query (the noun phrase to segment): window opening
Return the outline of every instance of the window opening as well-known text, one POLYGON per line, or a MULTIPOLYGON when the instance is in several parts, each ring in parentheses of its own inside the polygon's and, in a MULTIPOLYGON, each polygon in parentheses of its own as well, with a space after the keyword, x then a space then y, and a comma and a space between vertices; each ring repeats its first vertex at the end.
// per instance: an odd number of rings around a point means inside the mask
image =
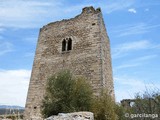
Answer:
POLYGON ((71 50, 72 48, 72 41, 70 37, 68 41, 67 51, 71 50))
POLYGON ((62 51, 65 51, 66 49, 66 42, 65 38, 62 42, 62 51))

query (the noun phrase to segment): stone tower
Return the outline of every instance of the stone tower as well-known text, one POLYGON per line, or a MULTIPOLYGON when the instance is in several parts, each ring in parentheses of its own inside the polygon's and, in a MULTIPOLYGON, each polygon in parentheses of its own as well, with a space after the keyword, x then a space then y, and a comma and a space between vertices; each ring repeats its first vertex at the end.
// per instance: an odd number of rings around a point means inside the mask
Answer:
POLYGON ((110 46, 109 39, 105 27, 100 8, 96 9, 96 10, 92 7, 84 7, 81 14, 71 19, 54 22, 44 26, 40 30, 36 52, 33 65, 31 77, 26 104, 25 111, 25 120, 32 120, 36 119, 40 120, 41 116, 40 111, 41 101, 43 98, 45 91, 45 86, 47 78, 63 69, 69 69, 75 75, 79 76, 83 76, 88 79, 94 91, 94 94, 99 95, 102 87, 104 87, 108 89, 110 95, 114 98, 114 91, 112 73, 111 59, 110 50, 110 46))

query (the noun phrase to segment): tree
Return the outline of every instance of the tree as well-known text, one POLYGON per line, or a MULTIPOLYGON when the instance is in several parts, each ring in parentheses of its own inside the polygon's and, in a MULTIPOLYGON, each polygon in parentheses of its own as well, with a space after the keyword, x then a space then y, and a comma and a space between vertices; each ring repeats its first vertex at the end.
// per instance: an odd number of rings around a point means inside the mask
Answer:
MULTIPOLYGON (((155 115, 157 114, 159 117, 160 115, 160 94, 159 92, 155 92, 149 93, 147 90, 145 93, 141 95, 139 94, 138 93, 135 97, 135 102, 131 108, 131 112, 135 114, 144 114, 142 113, 155 115)), ((152 119, 150 118, 144 118, 142 119, 148 120, 152 119)), ((153 119, 157 120, 160 118, 155 118, 153 119)))
POLYGON ((159 120, 158 116, 160 116, 160 92, 158 91, 150 91, 150 92, 147 90, 142 94, 137 93, 134 99, 132 100, 134 101, 132 105, 128 106, 123 106, 125 110, 125 114, 126 113, 133 116, 128 116, 127 120, 131 119, 142 120, 151 120, 149 119, 159 120), (140 115, 145 117, 139 117, 138 117, 132 115, 140 115), (146 117, 143 115, 149 116, 150 117, 146 117))
POLYGON ((89 111, 91 107, 93 97, 92 92, 92 90, 86 79, 85 79, 81 77, 77 78, 73 77, 73 76, 70 71, 66 70, 58 73, 49 78, 46 85, 46 93, 42 102, 42 115, 43 113, 44 117, 48 117, 52 115, 57 115, 58 113, 62 113, 80 111, 89 111))
POLYGON ((48 117, 52 115, 56 115, 59 113, 73 112, 82 111, 90 111, 94 113, 95 120, 114 120, 118 117, 117 116, 115 112, 115 104, 110 95, 109 96, 107 90, 102 89, 103 93, 99 96, 95 96, 93 95, 93 91, 90 85, 85 78, 81 77, 74 77, 71 73, 70 71, 66 70, 58 73, 49 78, 46 85, 46 93, 44 98, 42 102, 42 114, 44 117, 48 117))

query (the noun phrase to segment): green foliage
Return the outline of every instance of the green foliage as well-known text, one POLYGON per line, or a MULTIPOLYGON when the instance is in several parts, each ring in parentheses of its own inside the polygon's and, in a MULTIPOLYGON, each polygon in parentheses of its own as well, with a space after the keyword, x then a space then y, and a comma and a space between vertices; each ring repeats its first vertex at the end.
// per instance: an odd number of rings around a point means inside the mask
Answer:
POLYGON ((102 95, 94 99, 94 103, 92 105, 92 110, 94 114, 95 118, 95 120, 116 120, 117 116, 115 112, 114 105, 115 107, 115 104, 111 97, 111 95, 110 97, 107 93, 109 92, 105 92, 103 93, 102 94, 102 95))
MULTIPOLYGON (((63 71, 56 74, 48 79, 46 87, 46 93, 42 103, 42 113, 44 117, 48 117, 52 115, 57 115, 58 113, 62 113, 80 111, 89 111, 93 112, 95 116, 95 120, 114 120, 119 117, 116 115, 115 108, 115 104, 112 100, 111 96, 109 96, 107 91, 103 92, 101 96, 98 97, 93 95, 92 89, 90 85, 86 82, 87 80, 81 77, 76 78, 68 71, 63 71)), ((118 108, 116 108, 117 110, 118 112, 118 108)))
POLYGON ((133 102, 132 106, 128 107, 127 106, 123 108, 125 109, 122 110, 125 110, 124 116, 126 112, 127 113, 130 115, 134 115, 143 114, 152 115, 152 117, 140 117, 130 118, 128 117, 123 119, 125 120, 125 119, 129 120, 133 119, 131 120, 149 120, 153 119, 158 120, 160 119, 154 116, 158 116, 156 115, 160 116, 160 93, 158 90, 157 92, 153 91, 147 92, 149 91, 146 91, 142 94, 136 94, 135 98, 134 99, 135 102, 133 102))
POLYGON ((152 114, 156 114, 160 113, 160 93, 158 92, 154 92, 150 93, 146 91, 143 95, 137 94, 135 97, 135 102, 131 109, 132 109, 132 112, 135 113, 141 113, 152 114))
POLYGON ((42 105, 42 114, 46 117, 53 115, 55 115, 61 112, 65 113, 66 112, 83 111, 87 111, 90 109, 91 105, 92 95, 92 91, 90 86, 86 81, 84 78, 74 78, 72 74, 68 71, 63 71, 49 78, 47 82, 46 90, 46 94, 43 100, 42 105))
POLYGON ((75 108, 75 111, 87 111, 91 108, 92 102, 93 97, 92 90, 91 86, 86 82, 86 79, 85 79, 81 77, 82 78, 77 78, 75 82, 75 84, 72 94, 72 104, 75 108))
MULTIPOLYGON (((115 108, 115 112, 117 116, 117 120, 127 120, 124 115, 125 115, 126 111, 125 110, 121 105, 122 104, 117 105, 116 103, 115 108)), ((128 112, 127 111, 127 113, 128 113, 128 112)))

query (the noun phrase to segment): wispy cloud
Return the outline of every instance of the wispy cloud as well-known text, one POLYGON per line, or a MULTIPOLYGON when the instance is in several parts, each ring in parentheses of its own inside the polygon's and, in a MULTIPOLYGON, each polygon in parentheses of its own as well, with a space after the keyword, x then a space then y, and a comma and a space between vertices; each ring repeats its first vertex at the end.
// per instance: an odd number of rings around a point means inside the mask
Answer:
POLYGON ((1 33, 5 31, 5 29, 0 27, 0 33, 1 33))
POLYGON ((98 3, 89 1, 86 1, 80 4, 76 5, 72 5, 67 8, 68 7, 64 8, 64 10, 62 11, 69 12, 79 11, 84 7, 88 6, 101 7, 102 9, 104 14, 109 14, 116 11, 120 11, 126 9, 134 4, 136 2, 133 0, 128 1, 124 0, 120 0, 110 1, 101 0, 103 1, 98 1, 98 3))
POLYGON ((136 50, 143 49, 147 49, 145 48, 149 47, 150 44, 149 41, 145 40, 140 40, 142 41, 137 41, 126 43, 124 43, 120 45, 116 48, 118 51, 123 51, 121 52, 125 51, 136 50))
POLYGON ((13 51, 13 46, 10 42, 6 42, 0 41, 0 56, 12 51, 13 51))
POLYGON ((136 23, 138 24, 127 25, 129 24, 123 25, 121 25, 116 27, 112 29, 111 28, 112 33, 113 33, 118 37, 120 37, 132 35, 142 34, 150 32, 151 30, 156 28, 159 27, 160 27, 160 24, 154 24, 150 25, 145 23, 136 23))
POLYGON ((140 92, 146 89, 147 88, 152 88, 150 89, 154 88, 152 89, 156 88, 154 89, 160 88, 160 84, 155 84, 150 81, 149 83, 148 83, 142 79, 140 79, 132 77, 127 76, 123 76, 121 77, 116 77, 114 78, 117 83, 118 81, 118 83, 122 85, 120 86, 127 86, 127 87, 132 89, 133 90, 138 91, 136 92, 140 92))
POLYGON ((4 1, 0 1, 0 22, 0 26, 6 27, 25 28, 35 28, 40 27, 45 24, 55 21, 72 17, 75 17, 72 15, 77 15, 82 9, 83 7, 92 5, 88 2, 82 3, 78 5, 71 4, 67 4, 67 2, 62 0, 58 1, 54 0, 50 1, 48 0, 44 1, 32 0, 24 1, 14 0, 6 1, 2 0, 4 1), (63 6, 66 2, 67 6, 63 6))
POLYGON ((149 8, 147 8, 143 11, 148 12, 149 10, 149 8))
POLYGON ((1 27, 1 24, 0 26, 0 40, 4 39, 3 38, 2 33, 6 32, 5 31, 5 29, 1 27))
POLYGON ((128 58, 126 62, 125 60, 122 64, 118 65, 116 65, 113 70, 114 70, 115 73, 119 71, 120 69, 124 69, 133 68, 145 65, 147 63, 151 61, 149 60, 156 59, 154 58, 158 57, 158 55, 145 55, 147 56, 138 57, 134 59, 129 60, 128 58))
POLYGON ((24 106, 25 104, 25 103, 27 92, 29 81, 30 76, 31 72, 30 70, 26 70, 22 69, 24 70, 20 69, 22 70, 0 70, 0 84, 1 82, 0 87, 0 103, 1 103, 9 105, 19 105, 24 106), (4 102, 5 100, 5 103, 4 102))
POLYGON ((157 55, 148 55, 140 57, 134 59, 128 62, 143 62, 148 60, 153 59, 159 56, 157 55))
POLYGON ((127 12, 134 13, 134 14, 138 12, 133 8, 131 8, 127 10, 129 11, 127 12))
MULTIPOLYGON (((56 10, 58 5, 60 5, 60 2, 53 1, 51 2, 43 1, 31 0, 25 1, 13 0, 7 1, 3 0, 1 1, 0 2, 0 22, 1 26, 10 27, 17 27, 24 28, 28 27, 30 28, 35 27, 45 21, 45 19, 49 18, 52 12, 54 14, 58 12, 56 10)), ((54 15, 53 17, 55 17, 54 15)))
POLYGON ((116 69, 117 70, 127 68, 139 66, 139 63, 133 63, 135 64, 131 63, 133 64, 123 64, 118 66, 113 69, 115 70, 116 69))
MULTIPOLYGON (((113 59, 114 59, 118 58, 123 57, 131 53, 132 52, 136 52, 142 50, 156 50, 160 49, 160 44, 151 43, 150 41, 146 40, 138 40, 140 41, 135 41, 122 43, 118 45, 113 47, 112 50, 112 55, 113 59)), ((154 54, 153 55, 149 55, 142 58, 140 59, 147 59, 153 57, 151 58, 158 56, 154 54)))
POLYGON ((146 48, 150 47, 150 43, 146 40, 142 40, 140 41, 136 41, 124 43, 118 45, 111 50, 113 51, 112 54, 113 58, 122 57, 124 55, 128 54, 128 52, 129 52, 142 49, 148 49, 146 48))
POLYGON ((37 36, 32 36, 34 37, 30 37, 24 38, 24 41, 36 44, 37 40, 38 40, 37 36))
POLYGON ((133 77, 125 76, 119 76, 114 78, 116 84, 119 86, 115 91, 117 97, 117 101, 119 101, 123 99, 135 98, 134 97, 134 95, 137 93, 142 93, 147 90, 147 89, 151 91, 156 90, 159 88, 160 88, 160 82, 159 84, 157 83, 155 84, 150 81, 151 82, 146 82, 142 79, 138 79, 133 77), (122 91, 123 95, 117 93, 121 93, 122 91))
POLYGON ((133 0, 128 0, 130 1, 122 0, 117 0, 115 1, 106 1, 102 3, 99 4, 99 6, 101 6, 104 11, 104 13, 105 13, 109 14, 113 12, 122 10, 126 9, 134 4, 136 2, 133 0))
POLYGON ((50 22, 66 18, 73 17, 79 13, 83 7, 92 5, 96 7, 100 7, 102 8, 104 13, 110 13, 116 11, 125 9, 129 7, 134 4, 134 0, 127 1, 125 0, 117 0, 113 2, 109 1, 101 1, 96 4, 92 1, 88 1, 82 2, 78 4, 72 3, 74 4, 68 4, 68 2, 63 0, 56 1, 56 0, 49 1, 49 0, 44 1, 32 0, 25 1, 13 0, 8 1, 4 0, 1 0, 0 3, 0 26, 8 27, 25 28, 30 28, 39 27, 50 22), (67 4, 65 7, 64 4, 67 4))

